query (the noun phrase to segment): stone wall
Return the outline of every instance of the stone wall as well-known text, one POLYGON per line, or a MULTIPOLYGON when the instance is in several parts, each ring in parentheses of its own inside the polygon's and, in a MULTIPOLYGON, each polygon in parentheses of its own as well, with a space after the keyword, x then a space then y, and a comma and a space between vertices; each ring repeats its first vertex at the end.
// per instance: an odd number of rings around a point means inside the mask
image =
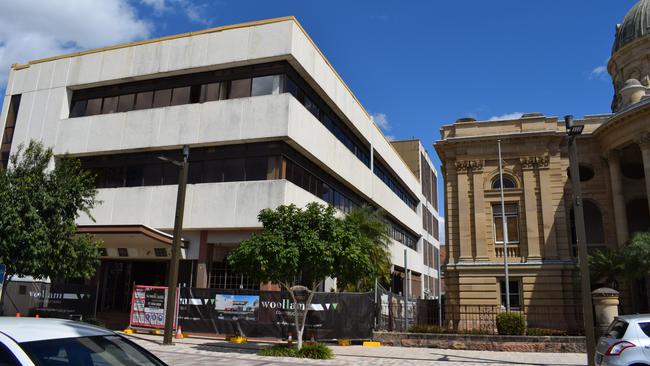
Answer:
POLYGON ((415 347, 470 350, 516 352, 540 352, 563 353, 582 353, 586 352, 584 337, 534 336, 514 336, 480 335, 438 334, 384 332, 374 332, 373 339, 380 342, 384 345, 392 346, 415 347))

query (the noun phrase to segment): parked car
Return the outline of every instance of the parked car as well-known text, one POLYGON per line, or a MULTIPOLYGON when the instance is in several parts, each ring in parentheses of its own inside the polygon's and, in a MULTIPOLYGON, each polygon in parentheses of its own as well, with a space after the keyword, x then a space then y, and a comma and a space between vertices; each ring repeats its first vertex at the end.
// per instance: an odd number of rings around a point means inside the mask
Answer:
POLYGON ((91 366, 126 365, 167 366, 163 362, 146 350, 122 336, 106 329, 79 322, 61 319, 25 318, 0 317, 0 366, 56 366, 70 365, 91 366))
POLYGON ((609 327, 606 335, 600 338, 597 347, 595 359, 596 365, 603 366, 639 366, 643 365, 650 366, 650 314, 638 314, 636 315, 630 315, 620 316, 615 319, 609 327))

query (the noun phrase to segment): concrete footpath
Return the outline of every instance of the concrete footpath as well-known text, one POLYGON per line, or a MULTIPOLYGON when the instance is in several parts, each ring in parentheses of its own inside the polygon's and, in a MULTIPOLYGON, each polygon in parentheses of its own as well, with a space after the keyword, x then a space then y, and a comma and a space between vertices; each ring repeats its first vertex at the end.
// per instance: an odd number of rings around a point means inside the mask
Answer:
POLYGON ((586 355, 567 353, 526 353, 502 352, 449 350, 426 348, 341 346, 331 346, 335 355, 335 359, 326 361, 289 358, 266 357, 255 355, 258 350, 270 344, 263 342, 250 342, 243 344, 232 344, 222 340, 203 338, 188 338, 181 340, 174 340, 175 344, 171 346, 162 346, 162 336, 143 334, 132 334, 129 338, 153 353, 170 365, 178 366, 193 365, 234 365, 353 365, 357 366, 370 365, 426 365, 467 366, 481 365, 500 366, 525 366, 562 365, 579 366, 586 365, 586 355))

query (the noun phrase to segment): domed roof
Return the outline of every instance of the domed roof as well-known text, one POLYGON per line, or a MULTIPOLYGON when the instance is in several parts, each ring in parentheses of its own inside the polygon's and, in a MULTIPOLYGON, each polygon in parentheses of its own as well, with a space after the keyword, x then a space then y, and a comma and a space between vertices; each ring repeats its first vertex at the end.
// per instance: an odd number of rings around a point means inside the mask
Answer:
POLYGON ((650 0, 639 0, 626 15, 622 23, 617 28, 616 37, 613 48, 612 53, 616 52, 624 46, 634 41, 635 40, 650 34, 650 0))

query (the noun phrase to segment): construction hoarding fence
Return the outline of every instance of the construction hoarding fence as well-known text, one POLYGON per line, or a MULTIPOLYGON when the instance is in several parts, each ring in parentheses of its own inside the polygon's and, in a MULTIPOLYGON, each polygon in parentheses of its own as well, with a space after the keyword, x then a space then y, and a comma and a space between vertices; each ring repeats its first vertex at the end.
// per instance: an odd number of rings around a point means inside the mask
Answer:
MULTIPOLYGON (((288 332, 294 330, 294 304, 288 293, 275 291, 229 291, 214 289, 181 288, 179 312, 179 322, 185 331, 201 333, 212 333, 242 335, 248 337, 264 337, 287 338, 288 332)), ((317 292, 314 296, 307 316, 304 335, 306 339, 366 339, 372 336, 375 314, 374 293, 325 293, 317 292)), ((304 302, 297 305, 304 307, 304 302)))

